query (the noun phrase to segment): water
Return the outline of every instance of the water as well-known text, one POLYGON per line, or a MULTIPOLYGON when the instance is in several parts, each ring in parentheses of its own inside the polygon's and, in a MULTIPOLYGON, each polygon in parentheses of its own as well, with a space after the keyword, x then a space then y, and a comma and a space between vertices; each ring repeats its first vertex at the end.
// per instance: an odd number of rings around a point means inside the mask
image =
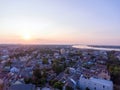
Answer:
POLYGON ((112 51, 120 51, 120 48, 106 48, 98 47, 100 48, 96 47, 93 47, 85 45, 74 45, 73 47, 75 48, 86 49, 99 50, 112 51))

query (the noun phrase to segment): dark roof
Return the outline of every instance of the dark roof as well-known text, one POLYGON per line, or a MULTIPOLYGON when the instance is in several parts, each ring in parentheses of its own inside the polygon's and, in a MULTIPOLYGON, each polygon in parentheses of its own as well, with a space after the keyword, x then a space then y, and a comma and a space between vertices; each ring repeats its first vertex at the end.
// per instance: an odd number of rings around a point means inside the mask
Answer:
POLYGON ((8 90, 35 90, 35 86, 31 84, 17 84, 19 85, 14 85, 10 86, 10 89, 8 90))

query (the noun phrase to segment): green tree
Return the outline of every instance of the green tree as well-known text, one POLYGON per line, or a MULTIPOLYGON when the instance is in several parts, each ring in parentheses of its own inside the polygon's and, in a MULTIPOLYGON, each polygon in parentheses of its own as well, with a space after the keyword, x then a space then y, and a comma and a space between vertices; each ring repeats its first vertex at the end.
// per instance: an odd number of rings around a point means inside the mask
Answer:
POLYGON ((42 62, 43 60, 43 64, 48 64, 48 59, 47 58, 43 58, 42 62))
POLYGON ((52 80, 49 82, 52 87, 56 82, 57 82, 59 81, 55 79, 53 80, 52 80))
POLYGON ((44 86, 46 83, 46 78, 42 77, 40 80, 41 85, 44 86))
POLYGON ((112 80, 114 84, 119 85, 120 85, 119 80, 120 82, 120 61, 116 58, 115 53, 116 52, 109 52, 108 55, 107 68, 110 74, 111 78, 111 80, 112 80))
POLYGON ((24 80, 25 83, 28 84, 32 82, 31 79, 32 78, 29 78, 25 77, 24 80))
POLYGON ((33 76, 38 77, 36 78, 41 78, 41 70, 38 68, 36 68, 33 72, 33 76))
POLYGON ((73 88, 69 86, 66 86, 66 90, 73 90, 73 88))
POLYGON ((61 90, 62 90, 64 84, 61 82, 59 81, 55 83, 53 87, 56 88, 60 89, 61 90))
POLYGON ((33 81, 32 82, 37 85, 40 85, 41 81, 40 82, 41 76, 41 70, 38 68, 36 68, 33 72, 33 80, 32 78, 33 81))
POLYGON ((62 73, 60 72, 64 71, 65 67, 64 69, 64 65, 55 63, 53 63, 52 68, 57 74, 62 73))

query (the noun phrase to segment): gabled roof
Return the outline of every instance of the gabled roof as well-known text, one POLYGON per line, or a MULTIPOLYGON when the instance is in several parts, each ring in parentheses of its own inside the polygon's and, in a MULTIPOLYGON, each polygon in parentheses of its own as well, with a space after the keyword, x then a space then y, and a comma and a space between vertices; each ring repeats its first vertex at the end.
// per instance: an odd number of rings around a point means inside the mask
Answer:
POLYGON ((9 90, 35 90, 35 86, 31 84, 19 84, 15 85, 12 85, 9 90))

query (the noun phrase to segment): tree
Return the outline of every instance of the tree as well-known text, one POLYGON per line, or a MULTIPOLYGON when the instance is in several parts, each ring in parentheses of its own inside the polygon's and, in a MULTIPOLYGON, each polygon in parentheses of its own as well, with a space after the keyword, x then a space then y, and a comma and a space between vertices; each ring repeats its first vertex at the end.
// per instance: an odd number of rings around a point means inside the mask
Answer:
POLYGON ((47 73, 45 69, 42 69, 41 72, 41 76, 45 78, 47 77, 47 73))
POLYGON ((61 73, 64 69, 64 65, 55 63, 53 63, 52 68, 57 74, 61 73))
POLYGON ((38 68, 36 68, 33 72, 33 76, 38 77, 36 78, 41 78, 41 70, 38 68))
POLYGON ((5 64, 5 66, 11 66, 12 63, 9 59, 5 64))
POLYGON ((31 78, 29 78, 25 77, 24 80, 25 83, 27 84, 31 83, 31 78))
POLYGON ((59 81, 55 79, 53 80, 52 80, 49 82, 52 87, 56 82, 57 82, 59 81))
POLYGON ((66 86, 66 90, 73 90, 73 88, 69 86, 66 86))
POLYGON ((86 89, 86 90, 90 90, 87 86, 86 89))
POLYGON ((41 85, 44 86, 46 82, 46 78, 42 77, 40 80, 41 85))
POLYGON ((115 53, 116 52, 109 52, 108 55, 107 68, 110 74, 111 78, 111 80, 112 80, 114 84, 119 85, 120 85, 119 80, 120 82, 120 61, 116 58, 115 53))
POLYGON ((62 90, 63 86, 63 83, 59 81, 55 83, 53 87, 56 88, 60 89, 61 90, 62 90))
POLYGON ((41 70, 38 68, 36 68, 33 72, 33 81, 32 82, 37 85, 41 84, 40 83, 41 75, 41 70))
POLYGON ((43 58, 42 62, 43 60, 43 64, 48 64, 49 63, 47 58, 43 58))

